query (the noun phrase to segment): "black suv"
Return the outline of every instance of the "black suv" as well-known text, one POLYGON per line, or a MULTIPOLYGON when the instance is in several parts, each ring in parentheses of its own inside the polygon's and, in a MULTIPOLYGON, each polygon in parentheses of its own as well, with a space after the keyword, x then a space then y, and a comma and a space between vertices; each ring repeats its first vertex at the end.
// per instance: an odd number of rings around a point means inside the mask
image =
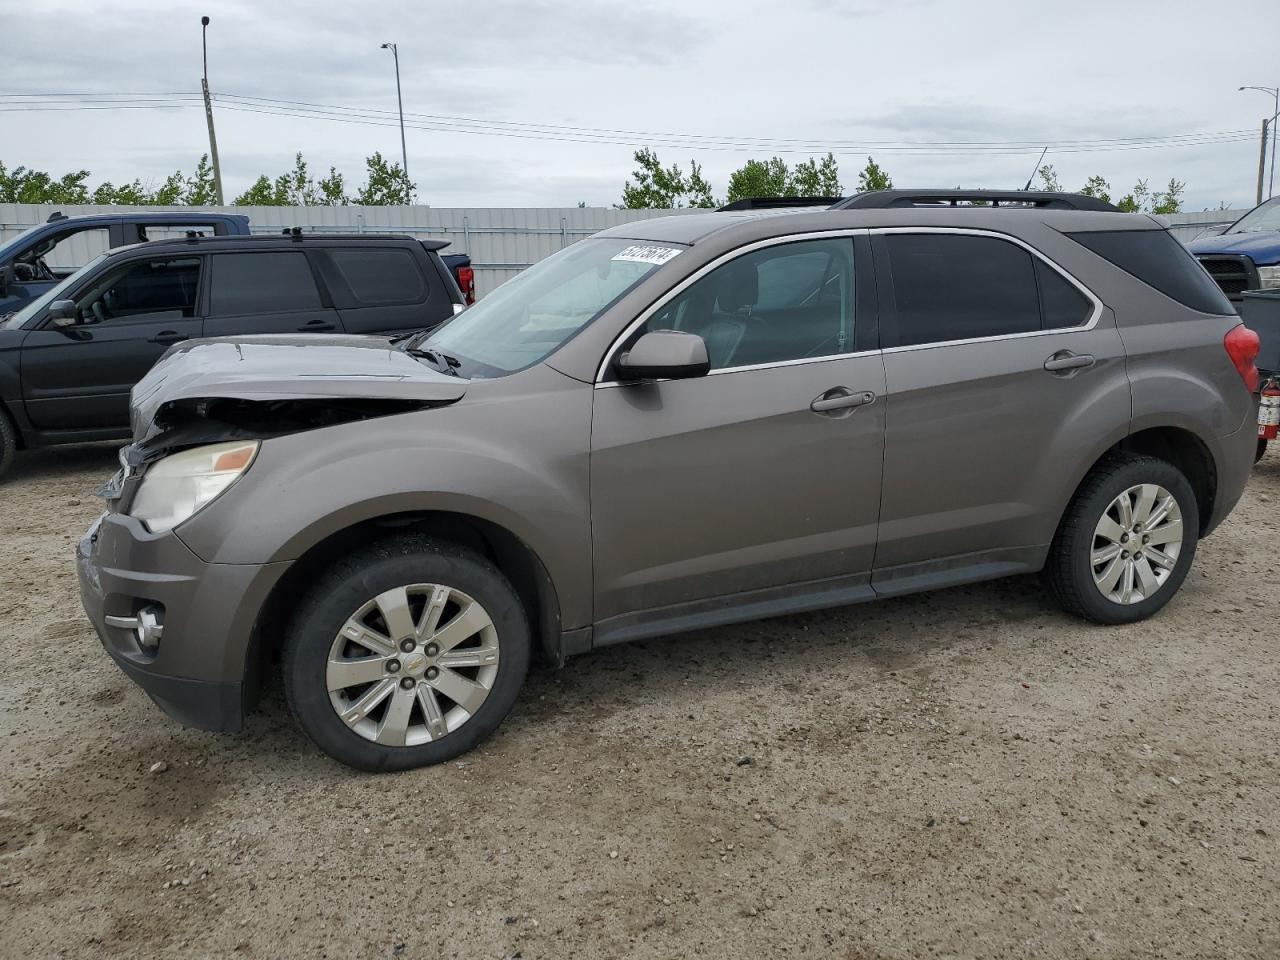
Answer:
POLYGON ((0 473, 10 465, 16 448, 128 437, 130 390, 172 344, 194 338, 265 333, 388 334, 433 327, 464 309, 464 296, 438 253, 448 242, 391 236, 303 236, 297 232, 279 236, 197 237, 151 242, 115 249, 96 258, 12 315, 0 320, 0 473))

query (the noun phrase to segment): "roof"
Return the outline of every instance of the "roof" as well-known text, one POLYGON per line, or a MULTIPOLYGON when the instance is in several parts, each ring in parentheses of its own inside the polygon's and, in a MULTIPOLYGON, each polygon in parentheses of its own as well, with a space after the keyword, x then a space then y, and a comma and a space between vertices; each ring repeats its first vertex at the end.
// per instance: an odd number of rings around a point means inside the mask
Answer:
POLYGON ((299 235, 287 234, 264 234, 162 238, 124 246, 111 250, 112 254, 143 249, 150 251, 185 251, 226 248, 239 246, 264 247, 278 246, 292 248, 329 245, 335 242, 345 244, 372 244, 389 242, 419 244, 430 250, 438 250, 448 246, 450 242, 435 239, 421 240, 406 235, 392 234, 346 234, 330 233, 318 234, 304 233, 299 235))
POLYGON ((212 212, 193 207, 190 211, 174 210, 155 212, 132 212, 126 211, 108 212, 69 216, 65 216, 56 211, 40 225, 83 224, 93 222, 109 222, 122 220, 140 223, 168 223, 181 225, 188 223, 206 223, 216 221, 249 221, 246 215, 221 212, 212 212))
POLYGON ((1016 226, 1030 218, 1063 232, 1087 232, 1109 230, 1144 230, 1163 229, 1163 225, 1148 215, 1088 210, 1066 210, 1030 207, 1024 208, 977 206, 921 206, 901 208, 743 211, 664 216, 617 225, 594 235, 600 237, 694 245, 716 234, 729 231, 749 233, 754 237, 848 229, 862 229, 907 226, 962 227, 1016 233, 1016 226))

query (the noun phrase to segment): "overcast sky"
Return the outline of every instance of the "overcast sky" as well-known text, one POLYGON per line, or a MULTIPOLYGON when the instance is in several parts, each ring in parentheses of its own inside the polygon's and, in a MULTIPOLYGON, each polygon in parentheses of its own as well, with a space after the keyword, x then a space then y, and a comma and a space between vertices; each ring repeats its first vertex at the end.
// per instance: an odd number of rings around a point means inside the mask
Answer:
MULTIPOLYGON (((1253 205, 1260 119, 1274 110, 1269 97, 1237 86, 1280 84, 1280 0, 1245 0, 1227 5, 1199 0, 793 0, 769 3, 746 0, 611 2, 536 0, 293 2, 74 2, 0 0, 0 94, 198 93, 201 67, 199 15, 210 15, 210 82, 215 93, 395 111, 393 57, 379 43, 399 43, 405 113, 705 137, 847 144, 1024 141, 1087 141, 1249 131, 1253 139, 1171 147, 1081 152, 1051 150, 1048 158, 1071 189, 1096 172, 1126 191, 1138 177, 1186 180, 1186 209, 1253 205)), ((617 202, 637 144, 629 133, 610 135, 619 143, 588 143, 409 129, 409 170, 423 200, 437 206, 606 206, 617 202)), ((177 167, 189 172, 209 144, 199 103, 181 109, 5 112, 0 119, 0 162, 50 170, 91 169, 91 181, 157 180, 177 167)), ((354 186, 363 180, 363 157, 376 150, 399 159, 398 128, 232 111, 214 107, 228 200, 261 173, 280 174, 301 149, 314 171, 336 166, 354 186)), ((870 149, 899 186, 1022 186, 1040 150, 983 154, 882 148, 870 149)), ((665 163, 697 160, 721 197, 730 172, 751 156, 766 158, 778 149, 710 149, 657 147, 665 163)), ((851 189, 869 150, 842 146, 836 151, 846 189, 851 189)), ((781 153, 792 162, 810 153, 781 153)))

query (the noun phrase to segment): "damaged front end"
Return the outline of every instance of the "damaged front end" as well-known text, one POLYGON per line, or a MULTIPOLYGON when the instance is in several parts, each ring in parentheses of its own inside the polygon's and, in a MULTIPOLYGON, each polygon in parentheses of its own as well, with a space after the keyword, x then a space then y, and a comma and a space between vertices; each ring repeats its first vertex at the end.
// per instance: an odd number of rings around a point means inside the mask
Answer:
POLYGON ((280 436, 453 404, 467 392, 468 380, 436 371, 378 338, 336 338, 322 342, 285 337, 253 337, 234 340, 195 341, 171 352, 134 388, 132 408, 135 441, 120 451, 121 470, 98 491, 112 509, 126 508, 147 465, 188 450, 233 442, 259 442, 280 436))

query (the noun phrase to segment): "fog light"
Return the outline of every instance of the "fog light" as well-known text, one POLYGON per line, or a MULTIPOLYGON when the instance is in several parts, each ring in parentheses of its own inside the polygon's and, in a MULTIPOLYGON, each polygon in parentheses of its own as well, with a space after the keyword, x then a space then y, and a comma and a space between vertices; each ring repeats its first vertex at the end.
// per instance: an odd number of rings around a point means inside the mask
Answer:
POLYGON ((131 631, 139 644, 143 649, 153 653, 157 650, 163 631, 163 608, 155 605, 150 605, 142 608, 133 617, 105 616, 105 623, 110 626, 131 631))

